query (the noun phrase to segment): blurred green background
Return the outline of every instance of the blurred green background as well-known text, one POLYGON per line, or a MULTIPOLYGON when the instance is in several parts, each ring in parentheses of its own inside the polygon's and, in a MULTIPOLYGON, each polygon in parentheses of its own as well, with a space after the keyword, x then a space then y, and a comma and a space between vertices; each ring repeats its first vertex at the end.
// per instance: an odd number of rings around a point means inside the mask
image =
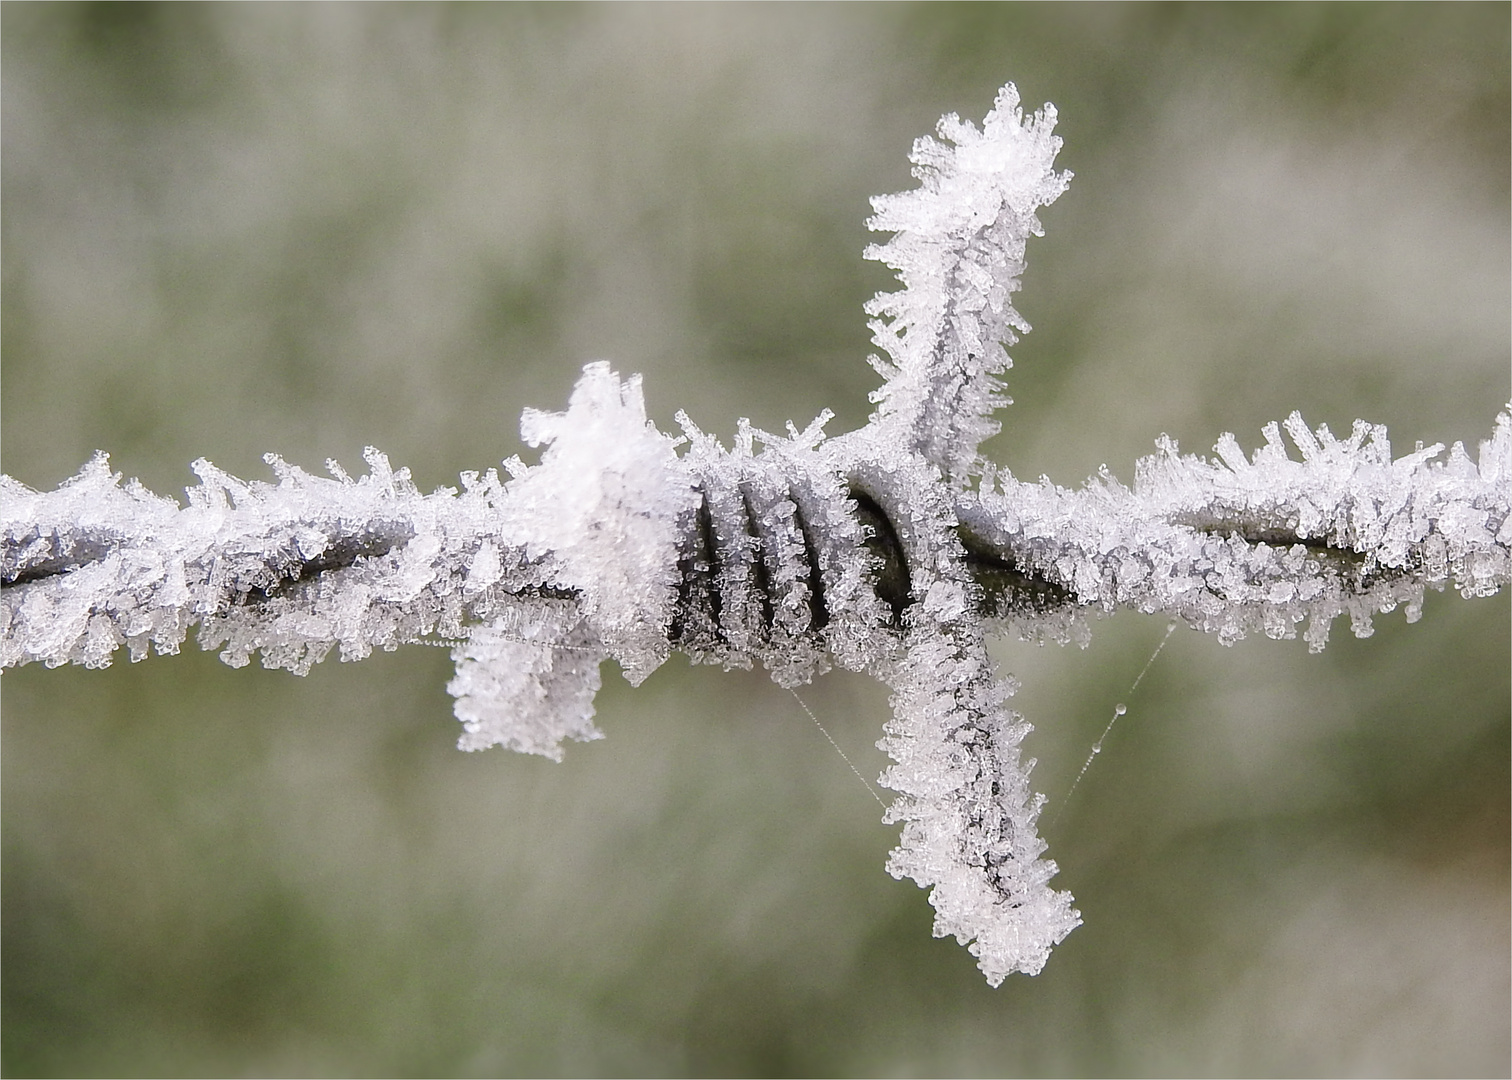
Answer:
MULTIPOLYGON (((1485 437, 1509 394, 1509 9, 1507 5, 1062 6, 5 5, 3 28, 3 469, 37 488, 55 486, 99 448, 158 492, 179 493, 195 457, 259 478, 268 449, 312 469, 376 443, 429 489, 516 452, 521 407, 561 408, 583 362, 644 373, 650 410, 665 429, 678 408, 727 437, 740 415, 769 430, 835 408, 834 433, 864 422, 872 376, 862 303, 889 279, 861 256, 868 196, 909 187, 907 148, 947 110, 980 120, 1004 80, 1059 108, 1072 189, 1044 217, 1018 306, 1038 329, 1014 349, 1013 405, 988 452, 1020 476, 1076 484, 1105 462, 1125 480, 1161 431, 1202 452, 1226 429, 1248 447, 1293 408, 1341 432, 1358 416, 1390 425, 1396 445, 1485 437)), ((570 748, 565 762, 455 750, 445 650, 413 648, 297 678, 187 652, 103 671, 16 669, 3 683, 3 1068, 6 1075, 942 1074, 1507 1075, 1509 1043, 1509 602, 1432 594, 1416 627, 1391 613, 1361 642, 1341 623, 1321 657, 1296 641, 1221 645, 1182 629, 1128 698, 1165 625, 1130 615, 1094 621, 1088 650, 1002 642, 1050 806, 1045 833, 1085 919, 1041 974, 989 990, 962 947, 932 938, 926 894, 881 869, 896 832, 791 698, 761 675, 667 665, 637 691, 609 672, 598 706, 606 741, 570 748), (1117 701, 1131 708, 1060 817, 1064 793, 1117 701)), ((887 695, 868 679, 836 673, 804 694, 863 772, 876 774, 887 695)))

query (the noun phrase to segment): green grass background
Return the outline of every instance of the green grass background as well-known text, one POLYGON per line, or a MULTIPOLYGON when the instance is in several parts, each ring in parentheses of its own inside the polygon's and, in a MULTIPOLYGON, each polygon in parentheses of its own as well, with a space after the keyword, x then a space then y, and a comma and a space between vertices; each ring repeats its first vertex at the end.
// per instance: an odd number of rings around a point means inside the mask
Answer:
MULTIPOLYGON (((865 422, 873 378, 862 302, 890 281, 861 255, 868 196, 910 187, 906 150, 946 110, 980 120, 1003 81, 1059 108, 1072 190, 1045 213, 1018 306, 1037 328, 1016 349, 1003 432, 987 451, 1017 475, 1075 485, 1105 462, 1125 481, 1161 431, 1202 452, 1225 430, 1254 447, 1261 425, 1299 408, 1311 423, 1387 422, 1397 445, 1486 437, 1509 388, 1509 9, 1508 5, 648 6, 3 4, 3 138, 3 469, 37 488, 55 486, 99 447, 158 492, 178 493, 200 455, 241 476, 266 477, 265 450, 313 469, 375 443, 428 489, 516 453, 522 407, 562 408, 580 365, 600 358, 645 376, 650 412, 666 428, 678 407, 727 437, 741 415, 767 430, 835 408, 834 433, 865 422)), ((1231 649, 1181 629, 1131 698, 1127 692, 1165 627, 1134 615, 1094 621, 1088 650, 1001 642, 1050 806, 1045 834, 1085 920, 1041 974, 989 990, 962 947, 932 938, 926 894, 881 869, 896 832, 794 702, 761 674, 694 669, 676 657, 637 691, 609 671, 598 704, 606 741, 570 748, 565 761, 455 752, 444 650, 413 648, 308 675, 227 668, 199 650, 101 671, 16 669, 3 680, 3 948, 0 1065, 6 1075, 1506 1075, 1509 1064, 1509 602, 1431 594, 1421 624, 1383 615, 1366 641, 1339 625, 1321 657, 1298 642, 1246 641, 1231 649), (1089 747, 1122 699, 1131 707, 1064 813, 1055 817, 1089 747)), ((806 700, 865 773, 880 772, 884 690, 842 672, 805 690, 806 700)))

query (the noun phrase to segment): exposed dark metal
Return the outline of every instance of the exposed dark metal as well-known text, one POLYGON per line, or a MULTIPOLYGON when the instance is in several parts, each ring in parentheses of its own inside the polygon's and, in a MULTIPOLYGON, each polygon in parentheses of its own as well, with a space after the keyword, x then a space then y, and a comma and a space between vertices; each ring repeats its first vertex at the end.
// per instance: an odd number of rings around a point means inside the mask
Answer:
POLYGON ((45 541, 39 531, 28 537, 4 540, 3 556, 0 560, 0 588, 7 588, 67 573, 104 558, 123 543, 117 534, 86 534, 74 536, 69 544, 55 534, 45 539, 47 555, 28 555, 26 563, 21 562, 23 553, 32 553, 39 541, 45 541))
POLYGON ((822 572, 815 542, 797 499, 790 493, 794 508, 794 521, 803 540, 808 574, 807 583, 809 587, 812 630, 819 631, 829 624, 830 617, 823 582, 822 572))
POLYGON ((1075 605, 1076 597, 1062 586, 1049 580, 1026 572, 1014 563, 1010 554, 998 550, 962 525, 957 530, 957 536, 965 550, 967 568, 982 591, 981 598, 983 614, 989 617, 1005 617, 1017 614, 1041 614, 1057 608, 1075 605))
POLYGON ((890 607, 894 626, 901 626, 904 614, 911 600, 911 578, 900 539, 890 520, 877 503, 865 491, 852 487, 849 494, 856 508, 856 516, 863 526, 865 533, 864 545, 875 560, 878 570, 875 586, 876 595, 890 607))
POLYGON ((1173 524, 1185 525, 1201 533, 1226 539, 1236 537, 1248 545, 1264 544, 1270 547, 1284 549, 1299 546, 1305 549, 1310 557, 1329 567, 1354 588, 1364 591, 1382 582, 1411 576, 1410 568, 1386 568, 1372 564, 1364 553, 1334 545, 1323 539, 1300 537, 1294 529, 1286 526, 1269 526, 1253 521, 1225 518, 1210 513, 1200 516, 1186 515, 1170 519, 1173 524))
POLYGON ((725 639, 721 621, 723 598, 718 585, 720 557, 712 513, 706 491, 701 495, 679 564, 680 578, 677 604, 669 630, 669 641, 697 648, 706 648, 725 639))
POLYGON ((739 492, 743 509, 742 529, 753 539, 754 549, 752 562, 753 584, 762 606, 762 627, 769 633, 775 619, 771 580, 767 559, 769 545, 763 535, 748 492, 742 485, 739 492))
POLYGON ((334 538, 319 555, 309 558, 287 555, 278 567, 270 567, 278 575, 277 580, 262 589, 254 589, 240 595, 234 601, 239 604, 255 603, 272 598, 291 595, 301 585, 327 572, 352 567, 361 558, 383 557, 413 538, 413 529, 402 523, 392 522, 370 527, 359 533, 334 538))

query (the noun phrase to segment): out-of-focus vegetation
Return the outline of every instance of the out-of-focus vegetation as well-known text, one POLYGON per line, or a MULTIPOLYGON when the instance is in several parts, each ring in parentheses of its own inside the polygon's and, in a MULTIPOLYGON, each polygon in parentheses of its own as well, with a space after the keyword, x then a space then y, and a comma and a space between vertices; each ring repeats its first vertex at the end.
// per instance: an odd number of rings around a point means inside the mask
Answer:
MULTIPOLYGON (((665 428, 678 407, 726 436, 742 414, 768 430, 835 408, 834 433, 864 421, 873 377, 861 304, 888 279, 860 257, 869 195, 908 187, 907 147, 947 109, 980 119, 1002 81, 1059 106, 1072 190, 1045 214, 1019 306, 1038 329, 1016 348, 1004 431, 988 451, 1017 474, 1075 484, 1105 462, 1124 479, 1162 430, 1198 451, 1229 429, 1247 446, 1292 409, 1341 431, 1357 416, 1389 424, 1397 444, 1483 437, 1509 394, 1508 5, 639 7, 5 4, 3 32, 3 469, 38 488, 66 478, 98 447, 158 492, 181 489, 195 457, 256 477, 267 449, 312 469, 376 443, 430 488, 516 452, 521 407, 559 408, 584 361, 645 373, 651 411, 665 428)), ((197 652, 99 671, 20 669, 3 676, 3 1067, 5 1074, 1504 1074, 1509 1062, 1509 603, 1432 595, 1417 626, 1392 613, 1362 642, 1341 626, 1320 658, 1298 643, 1173 637, 1061 817, 1062 795, 1165 627, 1130 615, 1095 622, 1089 650, 1003 643, 1050 805, 1046 835, 1085 919, 1040 975, 990 990, 955 942, 932 940, 926 895, 881 870, 895 831, 793 700, 759 675, 669 665, 636 692, 610 674, 598 703, 607 741, 570 748, 566 762, 455 751, 444 650, 415 648, 294 678, 197 652)), ((879 772, 885 693, 864 678, 832 674, 804 696, 865 773, 879 772)))

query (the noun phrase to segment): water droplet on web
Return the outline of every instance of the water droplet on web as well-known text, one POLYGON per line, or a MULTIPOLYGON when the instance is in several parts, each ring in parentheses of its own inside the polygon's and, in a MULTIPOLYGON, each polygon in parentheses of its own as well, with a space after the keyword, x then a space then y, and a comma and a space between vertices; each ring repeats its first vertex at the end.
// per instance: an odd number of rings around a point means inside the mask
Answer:
MULTIPOLYGON (((1126 703, 1120 702, 1114 706, 1113 714, 1099 739, 1092 745, 1091 750, 1061 804, 1061 809, 1051 821, 1052 825, 1059 820, 1060 814, 1085 775, 1093 760, 1102 750, 1103 742, 1111 732, 1118 718, 1126 715, 1128 708, 1126 703)), ((1130 688, 1130 694, 1137 690, 1145 675, 1153 664, 1176 629, 1178 624, 1176 620, 1171 620, 1167 625, 1166 632, 1146 663, 1134 680, 1130 688)))

